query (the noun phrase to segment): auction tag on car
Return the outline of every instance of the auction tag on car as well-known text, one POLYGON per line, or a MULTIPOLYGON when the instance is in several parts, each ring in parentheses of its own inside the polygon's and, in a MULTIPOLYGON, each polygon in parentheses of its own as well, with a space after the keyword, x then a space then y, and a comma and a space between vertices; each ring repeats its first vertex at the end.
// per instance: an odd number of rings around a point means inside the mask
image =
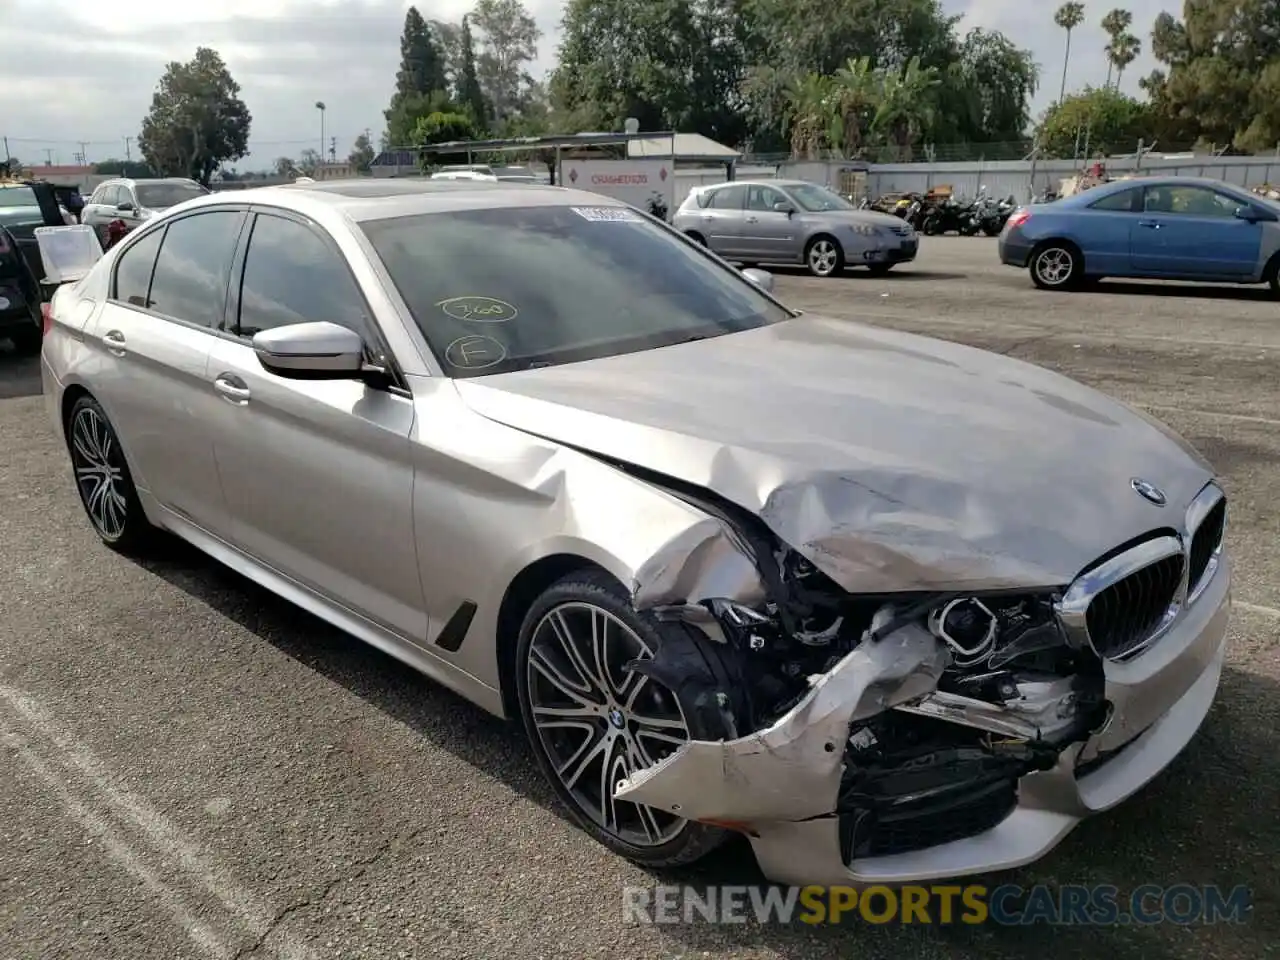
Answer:
POLYGON ((589 221, 598 222, 642 222, 643 218, 637 212, 621 207, 570 207, 573 212, 589 221))

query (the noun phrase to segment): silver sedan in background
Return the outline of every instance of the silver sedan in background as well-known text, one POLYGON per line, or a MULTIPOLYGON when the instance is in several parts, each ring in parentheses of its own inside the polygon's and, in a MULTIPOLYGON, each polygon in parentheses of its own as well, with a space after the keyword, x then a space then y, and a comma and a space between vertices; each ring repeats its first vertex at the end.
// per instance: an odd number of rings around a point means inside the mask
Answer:
POLYGON ((865 266, 874 274, 885 274, 898 264, 915 260, 919 239, 911 225, 897 217, 858 208, 826 187, 798 180, 769 180, 765 181, 738 181, 694 188, 678 209, 672 221, 677 229, 727 259, 744 263, 804 264, 815 276, 826 277, 838 274, 846 266, 865 266))
POLYGON ((56 293, 41 358, 46 402, 93 530, 112 548, 141 552, 162 529, 498 714, 520 719, 542 770, 579 824, 611 849, 648 866, 689 863, 743 832, 769 878, 790 883, 901 882, 1016 866, 1045 854, 1081 819, 1130 797, 1182 751, 1208 712, 1222 673, 1231 571, 1223 546, 1227 504, 1209 465, 1168 429, 1116 401, 1046 370, 965 346, 791 311, 772 297, 768 274, 744 275, 659 221, 618 202, 571 190, 486 182, 353 181, 265 188, 192 200, 149 222, 105 254, 85 280, 56 293))

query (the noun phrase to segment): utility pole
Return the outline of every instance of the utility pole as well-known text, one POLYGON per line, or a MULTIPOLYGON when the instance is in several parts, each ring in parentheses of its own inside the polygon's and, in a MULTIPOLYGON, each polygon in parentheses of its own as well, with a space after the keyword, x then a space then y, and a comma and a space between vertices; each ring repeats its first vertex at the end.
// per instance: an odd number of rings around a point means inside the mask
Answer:
MULTIPOLYGON (((8 163, 11 161, 11 155, 9 151, 9 146, 7 136, 3 138, 3 142, 5 157, 5 162, 8 163)), ((1278 145, 1278 155, 1280 155, 1280 145, 1278 145)))
POLYGON ((78 163, 81 165, 87 164, 87 142, 79 142, 80 150, 78 163))
POLYGON ((330 139, 329 158, 331 163, 336 163, 336 137, 331 137, 330 139))
POLYGON ((132 137, 127 136, 123 138, 125 149, 125 159, 126 163, 131 163, 131 145, 132 137))
POLYGON ((45 148, 46 158, 46 166, 53 166, 52 153, 52 148, 45 148))

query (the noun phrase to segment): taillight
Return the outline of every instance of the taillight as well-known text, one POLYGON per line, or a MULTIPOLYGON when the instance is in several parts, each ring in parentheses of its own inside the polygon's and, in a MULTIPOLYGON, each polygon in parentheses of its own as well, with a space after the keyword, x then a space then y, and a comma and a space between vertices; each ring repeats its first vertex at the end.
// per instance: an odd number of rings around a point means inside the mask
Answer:
POLYGON ((43 329, 43 335, 47 336, 52 328, 53 322, 52 306, 51 303, 46 302, 41 305, 42 309, 43 329))
POLYGON ((1014 212, 1009 218, 1006 225, 1011 229, 1019 227, 1029 220, 1031 216, 1030 210, 1023 208, 1014 212))

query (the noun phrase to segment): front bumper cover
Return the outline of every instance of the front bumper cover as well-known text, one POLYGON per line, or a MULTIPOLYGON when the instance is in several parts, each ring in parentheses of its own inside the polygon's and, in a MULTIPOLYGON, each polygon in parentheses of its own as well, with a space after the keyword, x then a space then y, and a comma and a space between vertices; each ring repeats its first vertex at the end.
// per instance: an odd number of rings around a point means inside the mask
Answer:
POLYGON ((929 693, 943 668, 934 639, 923 629, 905 628, 874 644, 863 643, 815 683, 803 701, 768 728, 729 742, 695 741, 618 785, 616 798, 660 807, 691 819, 737 825, 747 832, 762 869, 772 881, 797 884, 902 883, 1012 868, 1036 860, 1052 849, 1082 818, 1117 805, 1153 779, 1182 751, 1201 725, 1213 701, 1221 677, 1230 604, 1230 567, 1226 555, 1201 597, 1157 643, 1131 661, 1106 663, 1106 696, 1114 708, 1109 724, 1089 741, 1066 748, 1052 769, 1025 775, 1017 783, 1017 804, 997 825, 977 835, 910 852, 844 861, 836 806, 850 724, 929 693))

